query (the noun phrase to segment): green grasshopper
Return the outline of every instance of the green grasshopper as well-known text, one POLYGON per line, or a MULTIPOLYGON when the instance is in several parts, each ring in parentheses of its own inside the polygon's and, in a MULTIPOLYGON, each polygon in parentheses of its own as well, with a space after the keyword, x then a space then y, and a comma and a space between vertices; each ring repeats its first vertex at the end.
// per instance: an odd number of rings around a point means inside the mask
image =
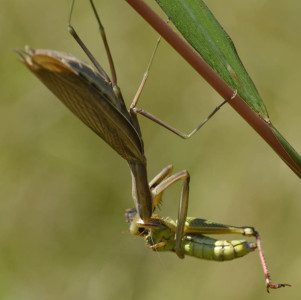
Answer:
MULTIPOLYGON (((230 241, 224 240, 216 240, 203 234, 223 234, 240 233, 247 236, 254 236, 254 230, 250 227, 236 227, 215 223, 204 219, 188 217, 186 219, 184 230, 184 235, 181 241, 185 256, 186 255, 208 260, 221 261, 226 261, 245 256, 249 253, 254 251, 257 247, 255 243, 242 240, 234 240, 230 241)), ((144 236, 147 247, 153 250, 160 251, 175 251, 175 247, 177 222, 168 217, 164 217, 154 214, 152 218, 152 223, 148 224, 144 223, 136 226, 136 232, 133 234, 144 236), (155 219, 157 223, 154 222, 155 219)), ((136 209, 127 209, 125 214, 127 221, 132 228, 132 223, 135 219, 136 213, 136 209)))
MULTIPOLYGON (((148 74, 149 69, 159 42, 158 41, 146 72, 129 110, 127 109, 120 90, 117 84, 117 78, 113 61, 103 26, 101 22, 92 0, 90 2, 98 23, 101 35, 107 55, 111 71, 112 80, 87 48, 71 25, 71 17, 74 4, 74 0, 71 4, 68 23, 68 30, 82 48, 94 65, 93 67, 70 54, 51 50, 26 48, 25 51, 19 50, 18 52, 27 68, 45 84, 57 97, 64 104, 82 121, 107 143, 122 157, 128 162, 132 177, 132 195, 136 208, 141 219, 146 222, 150 222, 153 210, 153 198, 148 185, 146 160, 141 132, 136 113, 146 114, 143 110, 135 108, 148 74)), ((189 175, 187 171, 182 171, 172 176, 171 181, 183 179, 184 183, 180 203, 188 204, 188 196, 189 175), (182 201, 183 196, 186 200, 182 201)), ((184 226, 183 217, 188 208, 182 207, 179 211, 183 214, 178 217, 180 221, 177 234, 178 240, 176 250, 179 257, 183 256, 180 244, 184 226)), ((197 131, 228 100, 221 103, 210 116, 197 127, 190 135, 197 131)), ((149 114, 148 117, 163 126, 173 131, 173 128, 149 114)), ((235 98, 236 92, 231 98, 235 98)))
MULTIPOLYGON (((252 227, 240 227, 221 224, 198 218, 188 217, 184 214, 178 213, 184 217, 184 224, 183 235, 180 242, 180 246, 183 251, 183 255, 187 255, 203 259, 217 261, 226 261, 242 257, 258 248, 259 254, 265 277, 267 292, 270 289, 276 289, 287 286, 292 286, 289 284, 273 284, 271 280, 262 248, 260 234, 252 227), (257 244, 243 240, 234 240, 230 241, 224 240, 217 240, 205 235, 208 234, 240 234, 249 237, 255 237, 257 244)), ((178 222, 175 221, 168 217, 162 217, 153 213, 152 223, 143 222, 142 224, 139 220, 135 209, 127 209, 125 213, 126 220, 130 225, 130 232, 135 235, 144 236, 147 247, 155 251, 171 251, 176 252, 177 240, 178 222)), ((149 184, 150 189, 153 195, 154 203, 154 210, 162 199, 162 195, 165 190, 171 183, 171 178, 172 166, 168 166, 159 173, 149 184)))

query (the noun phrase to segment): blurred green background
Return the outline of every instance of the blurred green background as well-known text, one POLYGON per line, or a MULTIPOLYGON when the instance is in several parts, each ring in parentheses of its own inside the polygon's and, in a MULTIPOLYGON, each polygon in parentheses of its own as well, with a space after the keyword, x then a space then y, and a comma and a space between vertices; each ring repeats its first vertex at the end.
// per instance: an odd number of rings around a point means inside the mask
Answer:
MULTIPOLYGON (((1 4, 0 16, 1 86, 1 118, 0 285, 0 299, 18 300, 55 299, 182 299, 186 297, 220 299, 267 299, 264 278, 257 252, 236 261, 224 263, 207 262, 187 257, 183 261, 171 253, 155 253, 145 248, 143 239, 127 233, 128 228, 123 216, 126 208, 134 206, 131 197, 131 179, 127 164, 99 138, 72 115, 19 61, 12 49, 22 48, 27 44, 36 48, 47 48, 69 52, 87 61, 79 47, 68 34, 66 27, 69 1, 13 1, 3 0, 1 4)), ((189 215, 201 217, 233 225, 252 225, 261 233, 266 257, 275 282, 290 282, 294 287, 271 292, 273 299, 300 299, 301 276, 300 235, 301 188, 299 179, 277 156, 268 145, 227 105, 191 140, 185 141, 140 116, 150 179, 171 162, 177 171, 188 169, 191 175, 191 186, 189 215)), ((301 72, 301 23, 300 18, 301 2, 296 0, 252 1, 230 1, 207 0, 207 4, 234 41, 240 56, 266 103, 272 122, 297 151, 301 152, 300 125, 301 100, 299 91, 301 72)), ((191 130, 222 100, 166 43, 162 41, 139 105, 184 132, 191 130)), ((117 70, 119 83, 128 106, 133 97, 148 63, 157 35, 124 1, 95 0, 105 26, 117 70)), ((73 24, 107 71, 107 61, 89 3, 83 0, 76 3, 73 24)), ((160 215, 176 216, 181 183, 165 193, 165 201, 160 215)))

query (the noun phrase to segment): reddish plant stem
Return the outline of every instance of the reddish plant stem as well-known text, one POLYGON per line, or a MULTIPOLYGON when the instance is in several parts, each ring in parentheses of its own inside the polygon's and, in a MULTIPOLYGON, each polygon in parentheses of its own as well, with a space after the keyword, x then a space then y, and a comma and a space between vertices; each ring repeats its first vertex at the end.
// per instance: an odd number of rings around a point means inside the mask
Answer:
MULTIPOLYGON (((203 59, 194 49, 175 32, 142 0, 126 0, 164 39, 201 75, 224 99, 228 99, 232 96, 234 91, 203 59)), ((257 114, 237 95, 234 99, 229 102, 229 103, 253 128, 274 150, 291 169, 301 178, 301 168, 296 164, 277 139, 271 129, 270 124, 266 122, 257 114)))

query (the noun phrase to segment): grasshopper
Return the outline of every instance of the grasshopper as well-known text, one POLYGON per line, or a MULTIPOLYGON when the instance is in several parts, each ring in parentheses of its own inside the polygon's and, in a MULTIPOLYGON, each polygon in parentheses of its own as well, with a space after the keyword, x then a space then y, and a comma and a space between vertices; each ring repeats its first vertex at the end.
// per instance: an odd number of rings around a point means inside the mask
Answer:
MULTIPOLYGON (((184 213, 178 212, 184 219, 184 225, 182 238, 179 245, 177 245, 178 240, 177 235, 179 223, 181 222, 175 221, 168 217, 162 217, 153 213, 152 223, 143 223, 138 220, 137 214, 135 209, 127 209, 125 213, 126 219, 130 226, 130 233, 140 236, 144 236, 147 247, 155 251, 168 251, 177 252, 177 247, 181 248, 183 252, 182 254, 202 259, 217 261, 226 261, 242 257, 258 248, 259 254, 265 277, 267 292, 270 289, 276 289, 287 286, 292 286, 289 284, 273 284, 271 280, 261 244, 261 239, 259 233, 252 227, 247 226, 241 227, 226 225, 199 218, 187 217, 187 209, 184 213), (206 234, 240 234, 244 236, 256 238, 256 243, 250 242, 243 240, 218 240, 207 236, 206 234)), ((162 195, 165 190, 171 183, 171 178, 172 166, 168 166, 159 173, 149 184, 150 189, 153 195, 155 209, 162 200, 162 195)), ((189 198, 183 198, 184 202, 189 198)), ((183 204, 183 208, 189 206, 183 204)))

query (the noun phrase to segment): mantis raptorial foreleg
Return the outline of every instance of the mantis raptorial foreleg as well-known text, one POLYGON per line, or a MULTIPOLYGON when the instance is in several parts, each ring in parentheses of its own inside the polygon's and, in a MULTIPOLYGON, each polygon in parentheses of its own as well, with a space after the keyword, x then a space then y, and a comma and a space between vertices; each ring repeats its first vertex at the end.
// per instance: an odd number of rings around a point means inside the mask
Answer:
MULTIPOLYGON (((189 182, 190 178, 189 173, 185 170, 171 175, 172 169, 171 165, 161 171, 149 184, 149 186, 153 196, 153 211, 161 200, 164 191, 170 186, 176 182, 180 180, 184 180, 180 199, 178 221, 179 219, 179 223, 176 229, 176 238, 175 251, 179 258, 184 258, 184 255, 181 242, 184 235, 184 230, 186 215, 187 215, 189 195, 189 182)), ((134 221, 132 221, 130 226, 130 230, 132 234, 137 234, 139 226, 143 227, 144 226, 148 227, 151 226, 157 226, 156 220, 152 219, 148 222, 141 222, 137 216, 134 221)))
POLYGON ((180 180, 184 180, 184 183, 182 189, 179 206, 178 215, 178 224, 176 232, 176 240, 175 251, 179 258, 184 258, 184 255, 181 242, 184 234, 184 227, 188 209, 189 191, 189 186, 190 176, 188 171, 184 170, 166 178, 159 184, 151 190, 153 195, 153 201, 154 205, 158 205, 158 199, 161 199, 163 192, 171 185, 176 182, 180 180))

